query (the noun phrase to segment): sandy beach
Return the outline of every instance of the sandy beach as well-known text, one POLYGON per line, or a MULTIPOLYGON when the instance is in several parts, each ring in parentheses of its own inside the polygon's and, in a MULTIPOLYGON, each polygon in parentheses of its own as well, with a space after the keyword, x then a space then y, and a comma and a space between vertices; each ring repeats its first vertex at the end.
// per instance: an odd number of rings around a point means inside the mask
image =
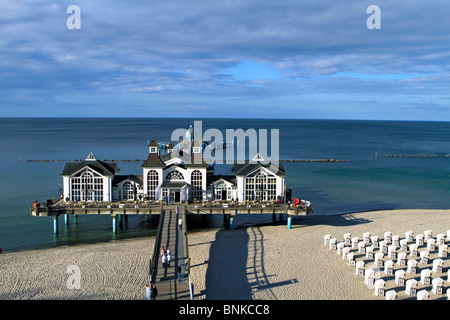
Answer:
MULTIPOLYGON (((341 242, 345 233, 361 237, 367 231, 382 238, 386 230, 404 237, 406 231, 414 231, 416 235, 432 229, 434 236, 450 229, 450 210, 408 210, 404 209, 355 213, 342 215, 294 217, 291 230, 287 229, 286 222, 226 230, 215 230, 189 233, 188 238, 191 261, 191 270, 195 299, 221 300, 234 299, 243 300, 258 299, 273 300, 384 300, 386 297, 378 297, 364 284, 364 277, 355 275, 355 268, 348 265, 347 261, 324 245, 323 235, 330 234, 341 242)), ((94 300, 113 299, 120 300, 145 298, 145 286, 148 280, 148 264, 153 250, 154 239, 129 240, 110 243, 8 253, 0 255, 0 300, 20 299, 73 299, 94 300), (67 282, 70 275, 67 271, 70 266, 78 266, 80 271, 80 289, 68 289, 67 282)), ((450 260, 444 258, 444 265, 442 274, 433 273, 432 277, 440 277, 444 280, 444 295, 437 295, 431 292, 431 285, 418 284, 418 291, 424 289, 430 292, 430 299, 446 299, 445 293, 450 284, 447 279, 450 260)), ((398 299, 411 299, 405 292, 403 287, 396 286, 392 277, 386 277, 386 290, 397 290, 398 299)), ((420 270, 418 275, 406 275, 406 279, 413 278, 420 279, 420 270)), ((430 253, 430 261, 437 257, 437 251, 430 253)), ((427 266, 419 265, 419 269, 432 267, 432 262, 427 266)), ((394 270, 401 268, 395 264, 394 270)))

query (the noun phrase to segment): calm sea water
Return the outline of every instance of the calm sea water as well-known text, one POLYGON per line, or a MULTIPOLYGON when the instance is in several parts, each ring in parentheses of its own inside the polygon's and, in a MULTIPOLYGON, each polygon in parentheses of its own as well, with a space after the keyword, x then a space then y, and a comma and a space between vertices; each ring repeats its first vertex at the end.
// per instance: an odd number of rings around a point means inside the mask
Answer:
MULTIPOLYGON (((288 176, 286 181, 294 196, 314 202, 314 215, 325 215, 367 210, 405 208, 450 208, 450 158, 441 157, 427 158, 387 158, 382 155, 450 155, 450 122, 351 121, 304 120, 203 119, 203 129, 216 128, 225 133, 225 129, 280 129, 280 159, 331 159, 348 160, 348 162, 306 162, 284 163, 288 176)), ((98 159, 146 159, 148 153, 147 140, 154 138, 158 141, 169 141, 172 130, 179 128, 187 128, 194 119, 0 119, 0 246, 4 252, 60 246, 130 239, 154 235, 158 217, 130 217, 118 234, 113 234, 111 218, 107 216, 81 216, 66 227, 61 217, 58 237, 53 234, 53 222, 51 218, 31 217, 29 207, 33 200, 43 201, 57 195, 64 163, 59 161, 41 162, 27 161, 40 159, 59 160, 83 159, 92 151, 98 159)), ((191 230, 207 227, 221 227, 223 223, 222 217, 191 218, 188 225, 191 230)), ((236 216, 235 222, 237 226, 272 221, 272 216, 252 216, 236 216)), ((122 174, 141 174, 140 162, 118 162, 122 174)), ((229 173, 230 166, 216 166, 216 173, 229 173)))

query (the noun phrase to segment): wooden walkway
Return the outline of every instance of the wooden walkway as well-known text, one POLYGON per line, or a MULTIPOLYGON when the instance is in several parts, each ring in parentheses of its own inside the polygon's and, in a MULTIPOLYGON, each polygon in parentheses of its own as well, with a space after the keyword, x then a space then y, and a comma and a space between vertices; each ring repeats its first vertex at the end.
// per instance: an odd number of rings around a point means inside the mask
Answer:
POLYGON ((166 208, 161 216, 162 221, 159 226, 159 231, 155 246, 158 245, 158 250, 155 250, 152 259, 155 263, 153 264, 152 281, 156 285, 158 292, 156 300, 190 300, 189 271, 189 260, 187 246, 185 217, 184 206, 179 207, 179 213, 174 205, 172 209, 166 208), (169 265, 164 266, 162 261, 161 246, 166 250, 170 248, 173 258, 169 265), (178 278, 178 265, 180 265, 182 270, 180 274, 180 281, 178 278), (179 219, 181 218, 183 223, 179 227, 179 219))

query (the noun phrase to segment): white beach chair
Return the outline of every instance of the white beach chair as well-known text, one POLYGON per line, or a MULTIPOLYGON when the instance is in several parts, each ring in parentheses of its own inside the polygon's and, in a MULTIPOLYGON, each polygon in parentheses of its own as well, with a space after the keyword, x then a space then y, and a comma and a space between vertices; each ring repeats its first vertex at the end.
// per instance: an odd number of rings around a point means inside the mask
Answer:
POLYGON ((380 241, 379 244, 379 251, 383 253, 384 254, 388 253, 387 252, 387 245, 388 243, 384 240, 382 241, 380 241))
POLYGON ((421 290, 417 292, 417 300, 427 300, 429 297, 429 292, 426 290, 421 290))
POLYGON ((365 275, 364 274, 364 269, 365 265, 364 261, 357 261, 356 263, 356 267, 355 269, 356 275, 361 276, 365 275))
POLYGON ((448 257, 448 246, 444 244, 442 245, 440 245, 438 249, 439 251, 438 255, 440 258, 444 258, 448 257))
POLYGON ((365 254, 366 248, 365 249, 366 243, 365 241, 360 241, 358 244, 358 253, 363 254, 365 254))
POLYGON ((407 295, 412 296, 416 296, 416 292, 417 282, 418 284, 417 280, 413 279, 408 279, 406 282, 406 288, 405 290, 407 295))
POLYGON ((336 250, 337 243, 337 239, 335 238, 331 238, 329 241, 329 246, 330 250, 336 250))
POLYGON ((436 237, 436 245, 444 245, 445 243, 445 234, 441 233, 442 234, 438 234, 436 237))
POLYGON ((409 259, 407 263, 407 272, 410 274, 417 274, 418 262, 416 260, 412 259, 409 259))
POLYGON ((356 262, 354 258, 354 253, 351 252, 347 254, 347 258, 348 260, 349 266, 354 267, 356 264, 356 262))
POLYGON ((370 243, 370 232, 365 232, 363 235, 363 241, 367 243, 370 243))
POLYGON ((376 280, 375 281, 374 288, 374 292, 376 296, 384 296, 385 292, 384 285, 385 287, 385 281, 382 279, 378 279, 376 280))
POLYGON ((413 242, 414 240, 414 232, 412 231, 409 231, 405 232, 405 239, 409 242, 413 242))
POLYGON ((350 253, 351 248, 349 247, 344 247, 342 250, 342 258, 343 260, 347 259, 348 254, 350 253))
POLYGON ((401 286, 405 285, 405 277, 406 273, 405 271, 400 269, 395 272, 395 278, 394 282, 399 286, 401 286))
POLYGON ((396 246, 400 246, 399 245, 400 236, 398 235, 393 235, 392 238, 392 245, 396 246))
POLYGON ((338 244, 337 242, 336 249, 337 247, 336 251, 337 249, 337 254, 341 255, 342 253, 342 249, 344 248, 345 244, 344 242, 339 242, 338 244))
POLYGON ((398 252, 397 259, 397 264, 400 266, 406 266, 407 254, 404 252, 400 252, 399 254, 398 252))
POLYGON ((420 263, 423 264, 428 264, 429 258, 429 252, 425 250, 420 252, 420 259, 421 257, 420 263))
POLYGON ((447 291, 447 300, 450 300, 450 288, 448 288, 447 291))
POLYGON ((385 294, 386 300, 396 300, 397 298, 397 292, 394 290, 389 290, 385 292, 385 294))
POLYGON ((422 234, 418 234, 416 237, 416 243, 418 246, 422 246, 424 243, 424 235, 422 234))
POLYGON ((385 260, 384 267, 384 272, 387 276, 391 276, 395 273, 393 273, 394 262, 391 260, 387 260, 386 262, 385 260))
POLYGON ((375 235, 376 236, 372 236, 371 239, 372 244, 374 248, 378 248, 379 246, 379 237, 375 235))
POLYGON ((447 235, 447 240, 450 240, 450 229, 449 230, 448 229, 446 233, 447 235))
POLYGON ((407 251, 408 245, 407 247, 408 242, 407 239, 401 239, 399 242, 400 246, 400 250, 403 251, 407 251))
POLYGON ((430 239, 427 239, 427 247, 428 251, 432 251, 436 250, 436 240, 432 238, 428 238, 430 239))
POLYGON ((351 234, 349 233, 347 233, 343 235, 344 241, 346 245, 350 245, 351 243, 351 234))
POLYGON ((444 280, 440 278, 434 278, 432 281, 432 292, 438 295, 442 295, 443 293, 443 288, 444 280))
POLYGON ((392 246, 388 246, 388 257, 392 259, 394 259, 398 256, 397 255, 396 249, 398 248, 394 245, 390 245, 392 246))
POLYGON ((381 267, 383 266, 383 262, 384 254, 382 252, 378 252, 376 253, 375 254, 375 264, 377 267, 381 267))
POLYGON ((375 270, 371 268, 370 268, 365 271, 365 279, 364 281, 367 286, 369 289, 373 289, 374 288, 375 278, 375 270))
POLYGON ((384 240, 388 243, 390 243, 392 240, 392 233, 393 232, 388 231, 384 232, 384 240))
POLYGON ((433 264, 432 271, 436 273, 442 273, 443 271, 443 266, 444 260, 443 260, 439 258, 434 260, 433 259, 433 264))
POLYGON ((331 238, 331 236, 332 235, 328 234, 324 236, 324 244, 325 246, 329 246, 329 242, 331 238))
POLYGON ((417 258, 418 256, 418 245, 416 244, 413 244, 409 245, 410 256, 413 258, 417 258))
POLYGON ((373 259, 374 257, 374 247, 372 246, 370 246, 366 248, 366 258, 369 259, 373 259))
POLYGON ((420 282, 425 285, 429 285, 430 284, 431 274, 431 270, 429 269, 423 269, 421 272, 420 282))
POLYGON ((431 238, 432 238, 433 234, 432 230, 425 230, 424 233, 424 239, 427 240, 431 238))
POLYGON ((359 237, 354 237, 351 239, 351 243, 352 249, 358 249, 358 247, 359 237))

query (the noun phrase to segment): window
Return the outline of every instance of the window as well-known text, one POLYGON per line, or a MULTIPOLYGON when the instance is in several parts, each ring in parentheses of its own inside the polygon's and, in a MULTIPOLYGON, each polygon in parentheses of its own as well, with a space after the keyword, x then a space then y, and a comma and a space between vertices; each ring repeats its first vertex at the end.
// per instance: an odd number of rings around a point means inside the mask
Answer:
POLYGON ((166 177, 167 182, 168 181, 179 180, 184 180, 184 176, 178 171, 171 171, 173 172, 168 173, 166 177))
POLYGON ((134 200, 135 192, 135 188, 134 184, 129 181, 126 182, 122 184, 122 200, 134 200))
POLYGON ((202 180, 202 173, 198 170, 196 170, 192 172, 191 177, 191 190, 190 195, 191 193, 191 199, 194 200, 194 199, 201 200, 203 197, 203 192, 202 185, 203 187, 202 180))
POLYGON ((263 201, 272 200, 276 200, 276 177, 271 175, 267 175, 263 170, 259 170, 245 178, 245 200, 249 201, 252 200, 259 200, 263 201))
POLYGON ((159 180, 158 173, 154 170, 150 170, 148 173, 147 177, 148 187, 147 195, 149 196, 149 199, 153 201, 157 199, 156 198, 155 191, 159 184, 159 180))
POLYGON ((75 176, 71 178, 72 191, 71 198, 72 201, 103 201, 103 178, 97 174, 87 169, 75 176))

